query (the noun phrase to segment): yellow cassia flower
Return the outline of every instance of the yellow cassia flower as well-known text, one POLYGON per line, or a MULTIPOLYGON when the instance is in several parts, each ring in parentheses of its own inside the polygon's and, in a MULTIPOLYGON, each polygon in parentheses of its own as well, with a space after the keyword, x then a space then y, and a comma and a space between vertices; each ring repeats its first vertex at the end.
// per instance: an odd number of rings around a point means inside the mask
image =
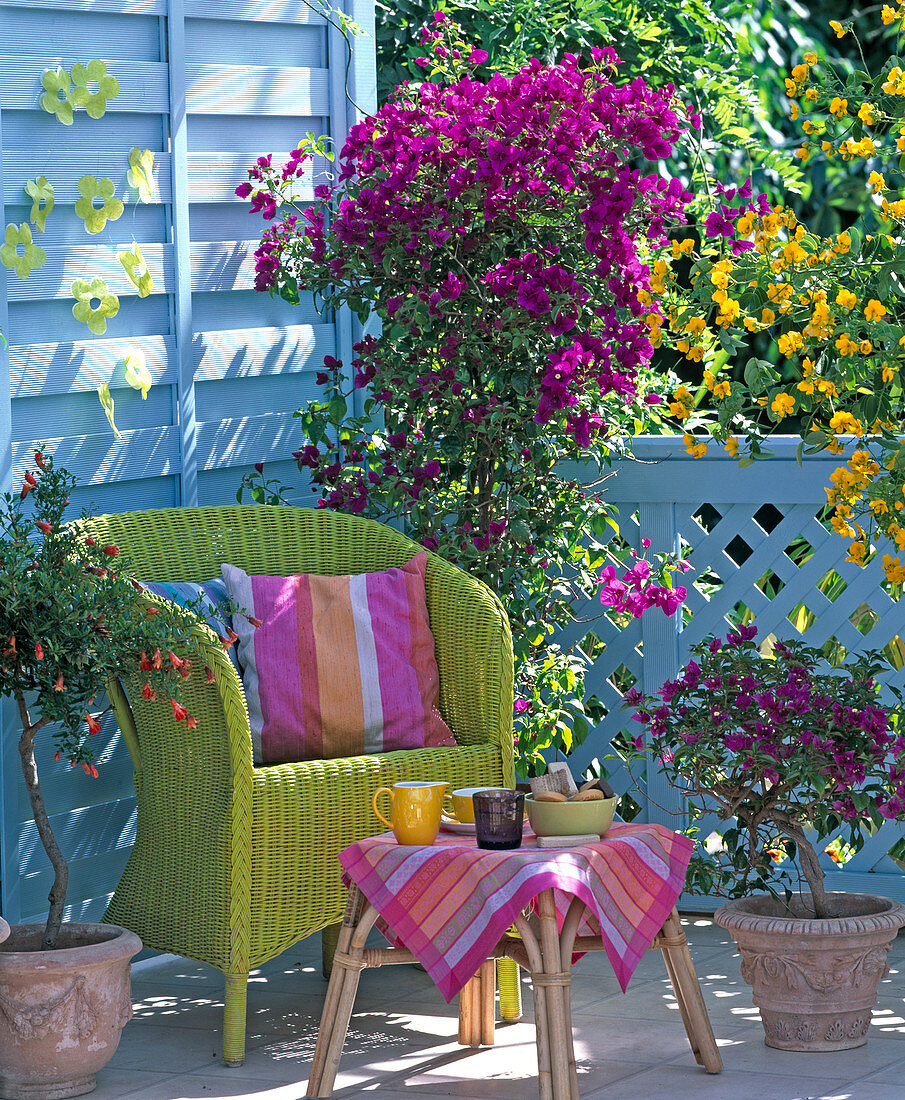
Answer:
POLYGON ((858 118, 866 125, 874 125, 875 121, 874 111, 875 109, 872 104, 866 102, 861 105, 858 111, 858 118))
POLYGON ((773 400, 770 407, 779 420, 789 415, 794 411, 795 403, 795 399, 792 395, 780 393, 773 400))
POLYGON ((829 23, 830 28, 834 31, 836 37, 841 39, 847 33, 847 29, 843 27, 839 21, 834 20, 830 20, 829 23))
POLYGON ((888 312, 885 306, 876 299, 870 299, 864 309, 865 318, 869 321, 874 321, 881 320, 888 312))
POLYGON ((728 439, 724 445, 724 448, 731 457, 736 457, 739 450, 739 444, 737 438, 733 436, 728 439))
POLYGON ((829 108, 829 112, 841 118, 847 114, 848 100, 837 96, 832 99, 829 108))
POLYGON ((885 574, 890 583, 895 584, 902 584, 905 579, 905 567, 900 562, 899 556, 893 557, 888 554, 884 554, 883 559, 883 565, 885 574))
POLYGON ((707 450, 707 441, 696 442, 695 437, 689 433, 683 434, 683 440, 687 453, 695 458, 703 457, 707 450))

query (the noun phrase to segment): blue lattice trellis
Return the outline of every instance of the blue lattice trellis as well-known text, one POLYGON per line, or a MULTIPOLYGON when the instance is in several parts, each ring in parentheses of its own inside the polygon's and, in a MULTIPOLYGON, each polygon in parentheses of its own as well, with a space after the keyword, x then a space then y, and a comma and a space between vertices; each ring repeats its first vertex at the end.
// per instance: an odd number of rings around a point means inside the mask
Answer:
MULTIPOLYGON (((905 607, 889 593, 878 554, 864 569, 846 561, 847 544, 821 521, 825 484, 839 460, 829 455, 816 457, 799 466, 794 455, 798 440, 784 439, 773 445, 774 457, 742 470, 724 454, 692 460, 675 438, 636 440, 635 455, 642 461, 621 463, 607 498, 619 511, 620 537, 637 548, 642 538, 651 538, 653 550, 671 550, 682 544, 693 569, 686 579, 689 591, 683 616, 668 620, 654 613, 627 623, 605 614, 594 596, 575 607, 578 620, 561 640, 582 650, 581 640, 593 636, 586 686, 607 711, 571 759, 577 771, 601 760, 618 792, 631 787, 631 778, 620 761, 619 740, 638 731, 621 707, 624 691, 633 683, 646 693, 655 691, 682 666, 691 645, 711 634, 722 634, 741 617, 756 624, 760 637, 803 638, 811 645, 849 651, 871 649, 901 653, 905 630, 905 607)), ((892 822, 866 841, 862 849, 841 868, 825 855, 829 889, 873 892, 905 901, 905 875, 888 853, 904 832, 892 822)), ((649 801, 641 812, 674 828, 683 826, 682 802, 657 771, 644 777, 649 801)), ((901 663, 886 682, 905 689, 905 670, 901 663)), ((713 907, 707 899, 685 898, 688 907, 713 907)), ((725 828, 715 818, 704 830, 725 828)))

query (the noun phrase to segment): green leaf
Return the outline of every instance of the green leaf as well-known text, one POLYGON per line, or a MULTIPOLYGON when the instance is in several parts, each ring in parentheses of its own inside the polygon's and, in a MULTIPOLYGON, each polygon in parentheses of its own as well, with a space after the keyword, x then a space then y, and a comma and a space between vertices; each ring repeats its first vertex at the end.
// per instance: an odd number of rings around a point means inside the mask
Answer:
POLYGON ((331 423, 338 426, 347 413, 347 404, 344 398, 340 394, 336 394, 330 400, 327 407, 327 414, 331 423))

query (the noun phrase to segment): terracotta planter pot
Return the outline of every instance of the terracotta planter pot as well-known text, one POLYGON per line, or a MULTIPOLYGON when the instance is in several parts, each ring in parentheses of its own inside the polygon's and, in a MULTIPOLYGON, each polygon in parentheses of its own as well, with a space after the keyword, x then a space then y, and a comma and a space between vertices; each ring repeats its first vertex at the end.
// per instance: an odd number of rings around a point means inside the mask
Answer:
POLYGON ((0 948, 0 1097, 10 1100, 49 1100, 80 1095, 94 1090, 96 1073, 109 1061, 118 1046, 121 1030, 131 1017, 130 959, 143 947, 137 936, 119 926, 87 923, 63 924, 56 951, 38 951, 44 925, 13 925, 9 937, 0 948))
POLYGON ((766 894, 729 902, 714 913, 714 921, 731 932, 741 955, 741 975, 753 988, 753 1000, 760 1010, 767 1046, 796 1051, 826 1051, 846 1049, 865 1045, 879 982, 888 972, 887 954, 899 928, 905 925, 905 906, 886 898, 860 894, 828 893, 831 917, 821 920, 806 915, 810 894, 792 898, 792 916, 780 901, 766 894))

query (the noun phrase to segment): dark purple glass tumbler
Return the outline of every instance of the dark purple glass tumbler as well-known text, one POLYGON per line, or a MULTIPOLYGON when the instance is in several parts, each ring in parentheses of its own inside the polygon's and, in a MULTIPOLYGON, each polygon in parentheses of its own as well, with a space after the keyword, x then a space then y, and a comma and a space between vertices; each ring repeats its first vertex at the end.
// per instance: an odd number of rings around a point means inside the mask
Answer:
POLYGON ((505 789, 480 791, 472 796, 475 815, 475 825, 477 848, 499 850, 516 849, 520 847, 522 841, 524 818, 524 792, 505 789))

